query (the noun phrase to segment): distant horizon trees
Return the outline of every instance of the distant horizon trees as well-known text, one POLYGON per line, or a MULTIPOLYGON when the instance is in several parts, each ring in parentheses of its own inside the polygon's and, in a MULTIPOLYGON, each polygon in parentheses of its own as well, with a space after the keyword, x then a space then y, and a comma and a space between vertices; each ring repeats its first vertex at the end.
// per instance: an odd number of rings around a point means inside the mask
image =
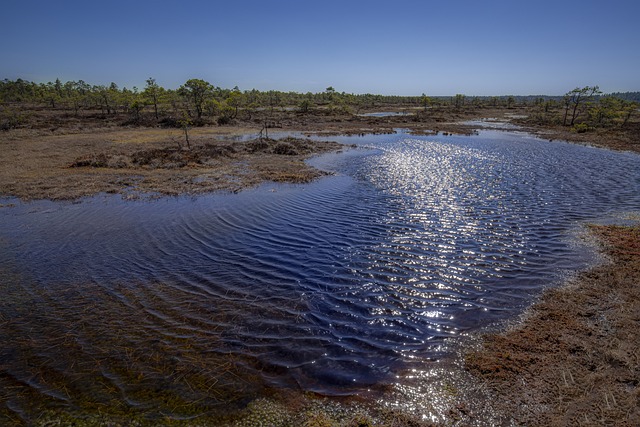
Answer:
POLYGON ((62 82, 59 78, 52 82, 36 83, 21 79, 11 80, 0 80, 0 115, 8 117, 3 128, 15 127, 23 119, 14 111, 8 110, 10 104, 28 103, 55 110, 71 110, 76 117, 83 111, 100 111, 104 116, 125 115, 132 124, 167 122, 180 127, 180 122, 185 122, 185 114, 194 126, 209 123, 227 124, 240 117, 249 120, 259 111, 273 114, 278 109, 288 109, 299 114, 308 114, 316 109, 324 109, 334 114, 351 114, 384 106, 399 108, 412 108, 436 111, 440 108, 468 109, 473 108, 517 108, 527 106, 534 108, 535 120, 546 123, 557 122, 565 126, 595 127, 619 125, 624 126, 637 111, 640 92, 631 92, 603 95, 597 85, 574 89, 561 96, 532 95, 528 96, 509 95, 501 96, 470 96, 459 93, 452 96, 427 96, 423 93, 415 96, 403 96, 372 94, 357 94, 340 92, 330 85, 323 92, 305 93, 276 91, 240 90, 237 86, 232 89, 225 89, 199 78, 189 79, 176 89, 167 89, 158 84, 155 78, 149 76, 142 91, 120 87, 114 81, 107 85, 92 85, 82 80, 62 82))

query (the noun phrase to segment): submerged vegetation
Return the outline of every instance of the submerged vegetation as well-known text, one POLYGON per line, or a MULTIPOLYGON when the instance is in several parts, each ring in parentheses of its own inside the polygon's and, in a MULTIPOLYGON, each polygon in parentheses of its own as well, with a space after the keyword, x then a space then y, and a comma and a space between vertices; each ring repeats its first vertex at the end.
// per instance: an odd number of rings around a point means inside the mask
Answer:
POLYGON ((282 396, 273 393, 271 398, 256 398, 265 392, 256 372, 266 368, 253 358, 225 352, 220 343, 223 336, 234 332, 221 327, 211 328, 214 323, 225 324, 236 308, 222 303, 212 306, 197 295, 160 283, 134 288, 124 285, 106 289, 95 284, 63 289, 35 289, 29 300, 14 305, 16 291, 2 283, 0 288, 5 296, 0 303, 0 338, 13 344, 0 350, 0 425, 5 426, 190 426, 318 426, 322 426, 423 425, 409 415, 387 409, 334 402, 309 394, 282 396), (50 337, 46 343, 30 337, 35 334, 50 337), (85 357, 68 357, 80 353, 85 357))

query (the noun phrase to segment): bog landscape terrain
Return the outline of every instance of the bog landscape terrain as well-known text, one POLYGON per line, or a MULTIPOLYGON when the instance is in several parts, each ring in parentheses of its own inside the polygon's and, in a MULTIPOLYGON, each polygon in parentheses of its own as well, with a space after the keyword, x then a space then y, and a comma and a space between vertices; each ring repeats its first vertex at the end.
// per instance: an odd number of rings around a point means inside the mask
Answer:
POLYGON ((640 227, 640 92, 603 94, 597 86, 572 89, 562 96, 391 96, 343 93, 331 87, 318 94, 221 88, 194 78, 177 89, 164 89, 151 77, 143 89, 90 85, 82 81, 35 83, 18 79, 0 81, 0 417, 0 426, 239 425, 245 426, 640 425, 640 227))

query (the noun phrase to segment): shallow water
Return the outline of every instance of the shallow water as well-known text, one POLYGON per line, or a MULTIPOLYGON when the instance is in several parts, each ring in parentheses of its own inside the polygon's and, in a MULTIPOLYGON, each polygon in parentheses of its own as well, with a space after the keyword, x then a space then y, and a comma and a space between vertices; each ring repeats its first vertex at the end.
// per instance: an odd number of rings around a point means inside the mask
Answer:
POLYGON ((2 297, 0 304, 0 390, 0 401, 8 412, 28 419, 38 409, 38 399, 55 407, 91 406, 116 401, 141 411, 152 411, 168 392, 184 401, 176 413, 196 413, 222 403, 246 401, 272 387, 298 388, 330 395, 347 395, 394 382, 406 369, 451 356, 448 340, 518 315, 542 289, 592 261, 592 255, 572 238, 580 224, 623 212, 640 210, 640 156, 542 140, 517 132, 482 131, 472 136, 414 136, 403 134, 336 138, 361 148, 314 159, 312 164, 338 174, 307 185, 266 185, 237 194, 124 202, 117 196, 99 196, 76 203, 33 202, 0 209, 0 278, 2 297), (190 408, 190 401, 206 398, 201 407, 190 408))

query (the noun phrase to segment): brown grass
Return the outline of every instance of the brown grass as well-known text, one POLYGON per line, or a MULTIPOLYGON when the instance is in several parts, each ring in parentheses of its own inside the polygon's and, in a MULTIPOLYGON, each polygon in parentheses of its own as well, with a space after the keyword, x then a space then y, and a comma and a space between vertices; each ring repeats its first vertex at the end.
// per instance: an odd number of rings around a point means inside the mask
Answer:
POLYGON ((634 121, 630 122, 622 128, 618 127, 593 129, 588 132, 582 133, 577 133, 569 127, 564 127, 560 125, 537 125, 525 119, 515 121, 523 126, 526 130, 542 138, 567 141, 580 144, 589 145, 621 151, 627 151, 640 152, 640 122, 634 121))
MULTIPOLYGON (((77 116, 68 112, 25 106, 13 106, 28 119, 20 128, 0 132, 0 195, 31 199, 74 199, 102 192, 125 194, 129 197, 136 197, 141 193, 155 193, 167 195, 190 194, 219 191, 236 191, 269 180, 281 182, 308 182, 321 174, 301 162, 312 154, 338 149, 334 146, 317 144, 309 150, 301 150, 286 141, 268 150, 250 150, 248 145, 239 148, 234 155, 190 161, 183 152, 178 162, 163 162, 155 166, 135 164, 130 157, 136 152, 149 154, 154 150, 170 150, 178 147, 184 137, 180 129, 149 127, 126 128, 121 126, 126 117, 106 115, 86 110, 77 116), (67 168, 74 163, 80 168, 67 168)), ((409 114, 386 117, 366 117, 333 110, 317 109, 307 114, 276 109, 264 117, 257 113, 253 118, 237 119, 232 126, 207 126, 190 129, 190 136, 194 146, 238 146, 244 144, 237 141, 239 135, 258 134, 266 118, 281 131, 292 131, 329 136, 339 134, 393 133, 395 128, 405 128, 416 134, 427 135, 439 132, 446 134, 471 134, 474 127, 459 123, 465 120, 488 118, 517 122, 544 138, 561 139, 620 150, 640 151, 640 124, 635 117, 625 127, 599 129, 579 134, 566 127, 548 125, 540 126, 527 116, 535 111, 530 108, 481 108, 468 106, 459 109, 440 107, 425 111, 414 106, 388 108, 382 105, 374 108, 378 111, 398 110, 409 114)))
POLYGON ((178 143, 183 138, 176 130, 142 129, 104 130, 80 134, 33 136, 29 134, 0 140, 0 194, 25 199, 74 199, 99 193, 120 193, 132 198, 144 193, 167 195, 192 194, 220 191, 236 191, 267 181, 302 183, 310 181, 324 173, 308 166, 304 160, 312 155, 342 149, 341 144, 292 138, 283 141, 265 140, 256 146, 256 141, 234 141, 237 129, 223 135, 218 128, 198 128, 191 133, 192 150, 180 149, 178 143))
POLYGON ((584 273, 565 287, 548 291, 532 309, 524 323, 506 332, 486 336, 481 350, 468 354, 465 367, 486 383, 495 397, 493 404, 501 414, 503 420, 531 426, 597 426, 601 425, 640 426, 640 227, 591 226, 593 233, 601 239, 603 247, 611 262, 584 273))

